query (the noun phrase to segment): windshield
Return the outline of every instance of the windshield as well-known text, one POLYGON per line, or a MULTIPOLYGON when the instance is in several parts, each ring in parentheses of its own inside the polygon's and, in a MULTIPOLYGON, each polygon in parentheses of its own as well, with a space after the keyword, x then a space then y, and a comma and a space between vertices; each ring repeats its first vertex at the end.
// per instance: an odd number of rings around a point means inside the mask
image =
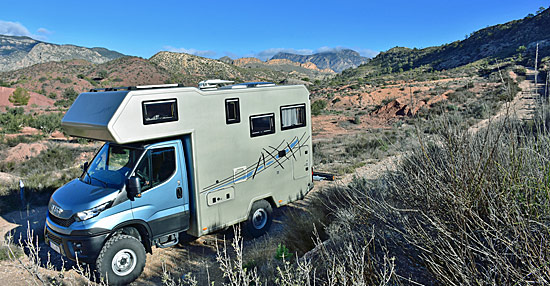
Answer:
POLYGON ((127 146, 116 145, 107 142, 99 151, 81 177, 80 180, 88 184, 109 188, 113 188, 118 189, 122 188, 134 167, 144 150, 127 146))

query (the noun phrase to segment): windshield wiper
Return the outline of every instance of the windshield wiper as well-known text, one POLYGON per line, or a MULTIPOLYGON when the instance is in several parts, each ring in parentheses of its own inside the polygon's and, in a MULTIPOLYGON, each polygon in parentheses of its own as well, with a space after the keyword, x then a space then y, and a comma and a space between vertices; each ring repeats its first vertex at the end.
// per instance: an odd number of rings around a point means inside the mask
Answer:
POLYGON ((101 180, 97 178, 93 177, 88 173, 87 168, 85 171, 86 175, 90 178, 89 184, 91 184, 93 179, 94 180, 98 181, 103 184, 104 184, 105 189, 106 188, 108 187, 108 183, 101 180))

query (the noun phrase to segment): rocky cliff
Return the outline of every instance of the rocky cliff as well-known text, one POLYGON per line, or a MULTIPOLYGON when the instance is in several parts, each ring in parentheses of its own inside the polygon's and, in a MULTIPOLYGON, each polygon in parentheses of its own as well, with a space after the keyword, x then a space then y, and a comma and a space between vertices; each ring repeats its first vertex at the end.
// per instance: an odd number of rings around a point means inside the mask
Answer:
POLYGON ((21 37, 0 35, 0 72, 15 70, 41 63, 77 59, 82 59, 97 64, 104 63, 117 58, 125 56, 120 53, 103 48, 88 48, 71 45, 59 45, 38 41, 28 37, 21 37))
POLYGON ((309 62, 313 63, 320 69, 330 69, 336 72, 340 72, 346 69, 358 67, 360 65, 366 63, 370 59, 360 56, 359 52, 347 49, 343 49, 332 52, 325 52, 308 55, 301 55, 289 53, 278 53, 271 58, 272 60, 277 59, 285 59, 303 64, 309 62))

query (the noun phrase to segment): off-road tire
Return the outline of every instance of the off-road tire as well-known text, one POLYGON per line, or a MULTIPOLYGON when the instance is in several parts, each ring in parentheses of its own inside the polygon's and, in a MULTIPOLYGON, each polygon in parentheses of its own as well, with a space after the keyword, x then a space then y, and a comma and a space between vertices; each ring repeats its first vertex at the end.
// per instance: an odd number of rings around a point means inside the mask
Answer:
POLYGON ((247 220, 245 224, 244 229, 245 233, 249 236, 255 238, 259 237, 265 234, 269 229, 272 223, 272 208, 270 203, 265 200, 260 200, 253 203, 252 207, 247 220))
POLYGON ((105 243, 96 261, 96 269, 99 273, 101 279, 111 285, 125 285, 131 283, 139 277, 145 267, 146 257, 145 249, 141 242, 133 236, 120 234, 112 237, 105 243), (124 266, 128 259, 131 265, 125 268, 119 269, 117 274, 113 268, 113 264, 114 260, 119 260, 124 266))

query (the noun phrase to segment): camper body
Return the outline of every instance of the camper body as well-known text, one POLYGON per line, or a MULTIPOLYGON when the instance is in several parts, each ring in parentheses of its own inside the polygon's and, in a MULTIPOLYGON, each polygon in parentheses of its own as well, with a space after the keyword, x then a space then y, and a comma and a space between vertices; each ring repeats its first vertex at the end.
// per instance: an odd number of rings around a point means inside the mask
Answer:
POLYGON ((69 135, 105 141, 104 145, 89 164, 85 162, 82 176, 56 190, 50 200, 45 229, 46 242, 55 250, 71 259, 96 264, 99 273, 115 284, 127 283, 138 277, 145 265, 145 252, 152 252, 152 246, 163 247, 174 245, 184 237, 198 237, 244 221, 248 233, 255 238, 269 230, 272 209, 304 197, 313 186, 311 173, 312 153, 309 93, 304 86, 275 86, 271 84, 249 84, 202 90, 192 87, 161 87, 130 88, 81 93, 61 121, 63 127, 69 135))

